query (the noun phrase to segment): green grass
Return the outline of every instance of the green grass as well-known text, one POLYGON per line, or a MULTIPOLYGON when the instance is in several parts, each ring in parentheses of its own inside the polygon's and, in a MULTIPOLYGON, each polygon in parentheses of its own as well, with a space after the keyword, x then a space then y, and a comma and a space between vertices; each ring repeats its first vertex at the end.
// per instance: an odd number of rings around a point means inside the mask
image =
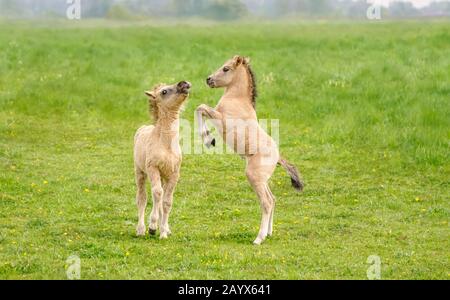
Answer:
POLYGON ((147 26, 140 25, 114 26, 106 23, 89 27, 89 21, 65 24, 1 23, 0 33, 0 279, 65 279, 66 258, 75 253, 81 257, 81 279, 365 279, 369 254, 382 257, 382 279, 448 279, 450 275, 449 250, 450 150, 450 22, 361 23, 245 24, 222 24, 147 26), (305 193, 295 193, 284 170, 278 169, 270 182, 277 199, 275 235, 258 248, 251 244, 257 233, 260 217, 259 205, 245 178, 243 161, 235 155, 185 155, 171 219, 172 235, 169 240, 135 237, 136 214, 132 151, 133 135, 138 127, 148 122, 147 105, 143 91, 159 82, 192 81, 194 89, 183 116, 192 122, 194 109, 201 103, 215 105, 222 91, 207 89, 204 79, 228 58, 237 53, 250 56, 259 82, 258 114, 260 118, 280 119, 281 153, 300 168, 306 183, 305 193))

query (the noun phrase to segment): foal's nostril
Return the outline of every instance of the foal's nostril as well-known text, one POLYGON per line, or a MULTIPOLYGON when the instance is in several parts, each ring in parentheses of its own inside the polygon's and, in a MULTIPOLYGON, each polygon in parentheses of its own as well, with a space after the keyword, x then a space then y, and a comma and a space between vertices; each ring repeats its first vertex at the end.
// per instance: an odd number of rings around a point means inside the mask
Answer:
POLYGON ((211 77, 208 77, 206 80, 207 83, 210 83, 212 79, 211 77))
POLYGON ((178 87, 179 89, 190 88, 191 86, 192 85, 188 82, 186 81, 182 81, 178 83, 178 87))

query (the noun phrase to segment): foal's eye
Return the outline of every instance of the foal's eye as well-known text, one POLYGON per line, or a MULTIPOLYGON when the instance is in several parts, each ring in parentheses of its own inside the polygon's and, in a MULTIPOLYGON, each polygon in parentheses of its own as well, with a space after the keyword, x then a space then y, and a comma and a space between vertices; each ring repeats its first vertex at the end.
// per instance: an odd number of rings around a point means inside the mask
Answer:
POLYGON ((223 72, 227 72, 231 69, 228 67, 224 67, 223 70, 223 72))
POLYGON ((165 95, 169 92, 167 90, 163 90, 162 93, 164 95, 165 95))

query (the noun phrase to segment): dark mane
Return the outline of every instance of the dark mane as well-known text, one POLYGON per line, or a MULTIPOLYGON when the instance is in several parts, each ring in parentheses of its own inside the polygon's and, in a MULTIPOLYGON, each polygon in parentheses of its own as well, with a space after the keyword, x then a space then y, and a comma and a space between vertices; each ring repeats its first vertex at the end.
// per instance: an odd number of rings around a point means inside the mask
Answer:
POLYGON ((247 69, 250 76, 250 80, 251 98, 253 108, 256 110, 256 99, 258 95, 257 89, 257 85, 255 75, 250 65, 248 63, 247 65, 247 69))

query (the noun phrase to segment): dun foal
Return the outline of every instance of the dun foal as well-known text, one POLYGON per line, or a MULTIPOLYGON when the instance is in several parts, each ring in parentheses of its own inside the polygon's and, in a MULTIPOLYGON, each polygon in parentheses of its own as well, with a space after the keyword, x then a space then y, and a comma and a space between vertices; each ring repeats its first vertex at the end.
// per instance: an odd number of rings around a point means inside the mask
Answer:
POLYGON ((215 140, 211 135, 203 118, 210 119, 227 144, 236 152, 246 159, 246 175, 252 187, 259 198, 262 210, 262 218, 259 233, 253 244, 260 245, 268 235, 272 235, 273 229, 273 220, 275 204, 275 198, 270 189, 268 182, 278 164, 284 167, 291 177, 292 186, 300 191, 304 188, 296 167, 280 157, 277 145, 274 141, 258 124, 255 108, 256 96, 256 85, 253 73, 249 64, 249 59, 240 56, 236 56, 229 60, 218 70, 207 79, 207 84, 212 88, 225 88, 225 92, 218 104, 214 109, 203 104, 198 107, 196 111, 200 134, 206 147, 215 146, 215 140))
POLYGON ((146 178, 150 178, 153 200, 153 207, 150 217, 149 234, 155 235, 159 222, 161 239, 165 239, 171 233, 168 222, 173 200, 173 194, 179 177, 182 155, 179 143, 179 115, 183 104, 188 97, 191 86, 189 82, 183 81, 173 85, 158 85, 151 91, 145 92, 149 99, 150 110, 156 123, 154 126, 143 126, 137 132, 135 138, 134 156, 137 191, 138 222, 137 231, 138 236, 145 235, 146 230, 144 221, 147 198, 145 186, 146 178))

